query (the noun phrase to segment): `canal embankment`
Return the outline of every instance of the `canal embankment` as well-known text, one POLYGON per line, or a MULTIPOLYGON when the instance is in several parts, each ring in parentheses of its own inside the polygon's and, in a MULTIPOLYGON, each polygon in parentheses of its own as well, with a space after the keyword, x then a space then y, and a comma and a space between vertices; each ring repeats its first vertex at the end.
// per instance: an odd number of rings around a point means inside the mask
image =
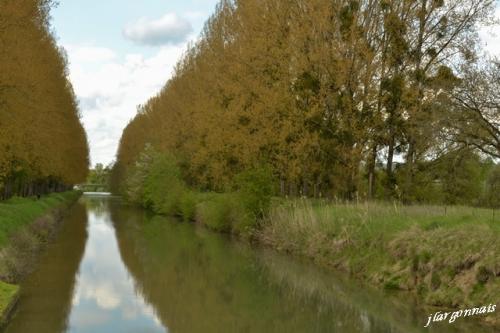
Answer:
POLYGON ((36 266, 37 258, 55 234, 67 208, 73 204, 80 196, 81 192, 71 191, 62 193, 55 193, 39 198, 19 198, 15 197, 0 203, 0 309, 1 319, 0 324, 5 324, 14 308, 19 295, 19 289, 18 285, 36 266))
POLYGON ((500 313, 480 312, 483 305, 498 304, 500 292, 500 267, 497 262, 500 255, 500 224, 492 218, 492 210, 468 207, 413 206, 385 203, 348 204, 304 199, 274 199, 270 201, 268 210, 261 218, 257 218, 246 209, 238 194, 225 194, 206 193, 198 195, 202 198, 194 204, 191 215, 184 215, 179 207, 177 215, 216 231, 224 232, 297 256, 305 257, 319 265, 341 271, 363 283, 391 291, 411 292, 421 306, 448 311, 465 307, 476 308, 483 316, 484 321, 494 325, 500 325, 500 313))
POLYGON ((165 156, 156 156, 142 169, 138 168, 129 178, 125 188, 128 199, 160 214, 178 216, 184 220, 199 223, 215 231, 229 233, 291 254, 308 258, 318 264, 341 271, 361 282, 387 290, 411 292, 421 305, 449 311, 465 307, 476 308, 484 321, 496 325, 500 323, 499 313, 482 312, 484 306, 498 303, 500 292, 500 268, 498 261, 500 254, 500 225, 493 209, 459 206, 417 205, 405 205, 395 202, 344 203, 326 200, 278 198, 272 197, 272 181, 265 170, 246 171, 235 179, 234 186, 224 193, 194 191, 183 182, 180 171, 173 160, 165 156))
POLYGON ((455 206, 451 207, 424 205, 407 206, 387 203, 372 203, 346 204, 299 199, 285 201, 272 208, 257 233, 259 241, 278 250, 309 258, 318 264, 339 270, 368 284, 388 290, 411 292, 422 306, 428 306, 434 312, 441 310, 451 313, 462 308, 476 308, 475 313, 480 315, 485 322, 498 326, 500 322, 499 312, 490 313, 487 306, 498 304, 500 292, 500 268, 498 260, 500 256, 500 221, 496 220, 491 209, 455 206))

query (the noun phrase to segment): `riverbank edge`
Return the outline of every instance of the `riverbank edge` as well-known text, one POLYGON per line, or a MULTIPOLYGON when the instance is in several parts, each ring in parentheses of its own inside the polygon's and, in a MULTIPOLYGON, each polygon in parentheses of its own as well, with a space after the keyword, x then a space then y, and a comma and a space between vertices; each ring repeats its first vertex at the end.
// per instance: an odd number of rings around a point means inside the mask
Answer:
MULTIPOLYGON (((449 207, 441 206, 411 205, 407 206, 388 203, 328 203, 327 206, 338 212, 340 216, 326 215, 333 222, 342 224, 341 220, 353 218, 341 211, 347 207, 358 212, 355 219, 362 227, 349 230, 349 223, 344 223, 342 232, 336 231, 332 237, 332 231, 319 226, 325 217, 313 209, 309 199, 288 199, 272 207, 252 239, 262 246, 297 257, 305 258, 316 265, 339 273, 354 279, 363 285, 380 289, 392 294, 403 293, 410 297, 421 310, 431 313, 441 312, 450 314, 461 311, 463 307, 479 310, 497 304, 500 293, 500 267, 494 260, 500 256, 499 251, 492 252, 489 245, 498 243, 500 229, 491 227, 496 221, 486 220, 489 211, 481 208, 453 206, 449 207), (381 235, 383 230, 376 234, 372 242, 366 242, 366 236, 357 237, 361 231, 370 220, 365 217, 369 215, 369 205, 386 207, 388 211, 393 210, 398 217, 387 223, 393 227, 398 221, 405 214, 399 215, 400 211, 416 209, 423 217, 434 209, 445 211, 444 215, 428 216, 417 223, 409 223, 389 236, 381 235), (450 268, 457 270, 452 273, 463 281, 467 276, 468 285, 457 283, 457 279, 446 276, 450 268), (316 227, 302 229, 304 221, 316 227), (466 211, 474 212, 472 217, 467 215, 466 211), (372 264, 362 256, 373 259, 372 264), (357 242, 361 242, 357 249, 353 244, 357 242), (452 211, 460 212, 453 218, 452 211), (476 289, 484 292, 474 294, 476 289), (380 251, 388 253, 381 256, 380 251), (298 228, 292 232, 288 230, 298 228)), ((500 329, 500 311, 473 316, 473 320, 489 328, 500 329)))
MULTIPOLYGON (((7 325, 13 314, 19 300, 21 289, 18 282, 25 278, 34 268, 41 255, 44 251, 46 247, 53 239, 64 217, 66 212, 80 197, 84 193, 77 191, 64 192, 64 200, 53 207, 48 207, 44 213, 34 219, 30 223, 21 226, 11 234, 14 235, 26 231, 35 224, 40 221, 52 221, 42 226, 46 229, 38 230, 46 235, 45 239, 39 238, 33 238, 36 243, 31 245, 37 249, 37 253, 23 257, 27 261, 19 264, 23 266, 29 265, 31 268, 23 272, 23 274, 17 277, 17 281, 13 283, 8 283, 0 280, 0 287, 3 304, 0 304, 0 329, 2 329, 7 325)), ((8 243, 0 248, 0 253, 12 245, 15 240, 11 237, 8 243)), ((31 198, 26 198, 25 201, 34 200, 31 198)))
MULTIPOLYGON (((477 225, 469 222, 448 228, 437 223, 433 217, 422 224, 404 228, 395 235, 377 245, 376 237, 356 252, 344 249, 351 247, 352 242, 350 236, 356 237, 356 233, 346 236, 323 234, 306 229, 301 233, 292 234, 284 232, 289 226, 287 218, 294 218, 296 212, 286 206, 294 199, 276 199, 271 203, 270 214, 277 209, 285 210, 285 215, 281 218, 282 226, 270 232, 274 227, 270 222, 274 217, 267 214, 256 221, 248 223, 249 218, 237 193, 194 193, 190 191, 188 195, 181 193, 169 195, 176 198, 176 203, 171 203, 167 206, 143 205, 155 214, 175 216, 187 221, 194 222, 214 231, 229 234, 236 238, 244 240, 298 257, 307 258, 319 266, 346 274, 364 284, 387 290, 409 292, 415 299, 421 308, 434 312, 438 310, 452 312, 466 305, 470 307, 483 306, 485 301, 496 301, 495 292, 500 287, 496 265, 482 265, 492 256, 474 257, 473 255, 456 259, 457 274, 467 275, 467 278, 474 280, 474 289, 486 290, 490 292, 479 296, 475 294, 473 299, 469 299, 468 292, 456 293, 456 281, 448 282, 444 276, 448 266, 437 267, 429 257, 429 253, 418 249, 419 243, 423 243, 428 235, 437 242, 430 244, 431 253, 441 257, 437 265, 447 265, 445 250, 440 248, 439 238, 448 239, 455 247, 467 237, 483 241, 488 234, 483 221, 477 225), (361 261, 352 266, 352 262, 360 259, 360 252, 372 252, 374 245, 394 252, 384 256, 385 264, 368 270, 360 270, 361 261), (429 288, 428 292, 422 292, 422 287, 429 288), (304 234, 308 241, 303 242, 304 234), (186 196, 190 200, 183 200, 186 196), (475 280, 486 279, 480 282, 475 280), (417 252, 413 253, 415 247, 417 252)), ((500 318, 498 311, 492 315, 482 316, 477 319, 488 326, 500 327, 500 318)), ((311 210, 307 208, 302 220, 307 224, 317 224, 311 210)), ((496 230, 489 236, 498 237, 496 230)), ((331 207, 342 206, 330 203, 331 207)), ((404 205, 395 209, 404 209, 404 205)))
POLYGON ((7 296, 5 306, 1 309, 0 318, 0 330, 4 328, 5 326, 10 320, 16 307, 20 297, 20 287, 17 285, 6 284, 6 283, 0 281, 0 285, 2 286, 2 293, 5 286, 7 286, 15 291, 7 296))
MULTIPOLYGON (((471 319, 487 328, 496 330, 500 329, 500 317, 498 293, 490 293, 490 297, 483 297, 484 301, 471 302, 461 304, 459 300, 464 300, 457 294, 451 293, 449 289, 458 288, 454 283, 444 286, 448 280, 439 282, 443 287, 437 286, 432 297, 423 293, 421 287, 425 285, 433 285, 446 268, 431 269, 419 267, 425 265, 424 260, 429 260, 428 253, 401 254, 390 253, 394 256, 388 266, 381 265, 375 270, 359 270, 359 263, 351 264, 362 256, 354 253, 345 254, 340 252, 337 256, 322 252, 322 245, 329 236, 316 234, 308 236, 315 239, 318 245, 305 244, 288 246, 298 239, 291 237, 285 240, 288 235, 284 233, 277 236, 269 231, 274 227, 267 224, 263 228, 256 231, 251 240, 255 245, 264 247, 291 256, 308 260, 317 266, 338 273, 355 280, 362 286, 379 289, 387 293, 389 297, 400 294, 406 295, 421 311, 431 314, 440 313, 450 315, 454 314, 458 318, 464 313, 464 307, 474 311, 471 319), (403 278, 414 279, 411 283, 403 278), (482 309, 488 309, 483 315, 482 309), (440 303, 444 300, 451 303, 440 303), (407 269, 411 265, 418 266, 407 269), (489 310, 493 305, 493 311, 489 310), (402 277, 400 281, 398 274, 402 277)), ((487 288, 494 283, 488 283, 496 279, 492 288, 499 289, 500 270, 483 267, 486 255, 480 257, 473 255, 465 256, 459 265, 462 272, 456 273, 474 280, 485 279, 473 287, 487 288)), ((425 238, 426 233, 416 226, 402 232, 387 245, 389 251, 399 251, 398 246, 406 242, 406 250, 411 249, 425 238)), ((456 231, 459 238, 469 233, 471 239, 477 239, 477 234, 470 232, 470 226, 466 225, 449 232, 448 236, 456 231)), ((338 248, 348 247, 349 239, 345 240, 328 239, 338 248)), ((370 246, 360 251, 371 252, 370 246)), ((484 226, 478 226, 481 230, 485 236, 484 226)), ((439 250, 439 246, 437 242, 432 247, 439 250)), ((457 261, 455 256, 451 261, 457 261)), ((455 242, 458 247, 460 242, 455 242)), ((449 322, 445 317, 444 321, 449 322)))

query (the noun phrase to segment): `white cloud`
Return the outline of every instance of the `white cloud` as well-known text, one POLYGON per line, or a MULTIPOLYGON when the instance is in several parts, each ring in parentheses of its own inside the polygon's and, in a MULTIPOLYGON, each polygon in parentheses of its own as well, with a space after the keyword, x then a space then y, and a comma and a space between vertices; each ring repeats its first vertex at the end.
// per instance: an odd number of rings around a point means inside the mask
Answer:
POLYGON ((154 46, 172 44, 178 44, 184 42, 193 29, 189 21, 182 17, 181 17, 174 13, 168 13, 158 19, 154 19, 142 18, 137 21, 126 26, 123 31, 123 35, 127 38, 138 44, 154 46))
POLYGON ((71 61, 76 63, 83 62, 91 62, 96 63, 103 62, 107 62, 115 59, 117 56, 114 51, 107 48, 99 47, 88 45, 80 45, 66 44, 65 48, 71 61))
POLYGON ((70 79, 80 103, 82 118, 88 137, 91 150, 91 157, 92 163, 110 163, 115 155, 122 132, 125 126, 136 113, 137 105, 145 103, 148 99, 156 94, 171 76, 173 68, 185 49, 185 46, 179 46, 171 45, 162 47, 153 55, 149 57, 138 54, 129 54, 122 57, 116 56, 112 50, 104 48, 86 45, 71 45, 66 47, 69 58, 70 79))

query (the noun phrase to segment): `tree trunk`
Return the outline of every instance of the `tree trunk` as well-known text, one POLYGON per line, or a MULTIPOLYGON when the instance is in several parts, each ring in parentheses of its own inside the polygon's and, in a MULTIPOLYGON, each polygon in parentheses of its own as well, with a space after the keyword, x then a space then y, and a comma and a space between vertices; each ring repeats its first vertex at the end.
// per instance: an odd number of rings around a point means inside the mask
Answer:
POLYGON ((286 183, 284 179, 285 178, 280 178, 280 192, 281 196, 285 196, 286 194, 286 183))
POLYGON ((394 152, 395 138, 394 134, 391 133, 390 138, 388 149, 387 163, 386 168, 387 180, 389 189, 392 191, 394 187, 393 164, 394 152))
POLYGON ((374 188, 375 174, 375 170, 377 151, 377 145, 375 142, 372 147, 371 153, 369 158, 368 169, 368 199, 373 199, 374 195, 374 188))

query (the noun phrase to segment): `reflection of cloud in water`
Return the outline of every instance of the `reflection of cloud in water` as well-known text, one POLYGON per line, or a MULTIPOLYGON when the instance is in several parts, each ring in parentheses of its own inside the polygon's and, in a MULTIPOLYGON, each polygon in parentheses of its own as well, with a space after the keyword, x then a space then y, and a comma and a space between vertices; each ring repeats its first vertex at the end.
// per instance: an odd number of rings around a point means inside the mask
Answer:
POLYGON ((96 326, 101 325, 110 319, 110 317, 107 313, 98 311, 89 312, 91 311, 87 312, 84 312, 79 316, 75 318, 73 322, 71 322, 71 327, 78 327, 79 329, 92 326, 96 326))
POLYGON ((112 331, 121 332, 128 331, 134 327, 137 331, 158 332, 165 332, 156 316, 154 309, 134 290, 134 282, 121 260, 113 227, 109 220, 109 214, 95 213, 92 209, 89 213, 88 238, 84 256, 80 267, 76 291, 72 301, 73 307, 69 321, 70 332, 108 332, 112 331))
POLYGON ((78 290, 75 299, 79 301, 72 303, 76 306, 79 305, 81 297, 85 300, 94 300, 99 308, 106 310, 111 310, 116 308, 120 305, 121 301, 120 296, 117 292, 116 288, 112 285, 108 283, 104 283, 100 285, 89 284, 84 281, 80 282, 81 289, 78 290))

